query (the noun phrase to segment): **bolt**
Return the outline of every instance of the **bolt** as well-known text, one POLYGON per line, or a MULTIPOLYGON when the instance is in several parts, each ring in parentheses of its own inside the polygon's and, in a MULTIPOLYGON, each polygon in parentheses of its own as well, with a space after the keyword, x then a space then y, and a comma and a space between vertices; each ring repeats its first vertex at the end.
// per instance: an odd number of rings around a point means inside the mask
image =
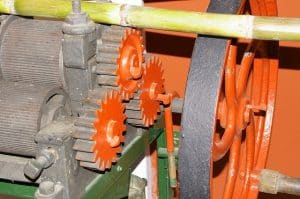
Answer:
POLYGON ((55 185, 54 182, 50 181, 44 181, 40 183, 39 188, 39 192, 44 195, 49 195, 53 193, 55 189, 55 185))
POLYGON ((24 168, 24 174, 31 179, 35 179, 39 176, 42 171, 44 166, 43 166, 47 159, 42 156, 40 156, 36 159, 35 159, 28 161, 24 168))
POLYGON ((72 0, 72 7, 73 13, 79 14, 80 12, 81 14, 81 0, 72 0))
POLYGON ((117 171, 120 172, 124 169, 120 166, 117 166, 117 171))
POLYGON ((39 176, 43 169, 49 167, 54 161, 54 151, 50 149, 45 149, 43 150, 42 150, 39 156, 35 159, 28 161, 24 168, 24 174, 31 179, 35 179, 39 176))

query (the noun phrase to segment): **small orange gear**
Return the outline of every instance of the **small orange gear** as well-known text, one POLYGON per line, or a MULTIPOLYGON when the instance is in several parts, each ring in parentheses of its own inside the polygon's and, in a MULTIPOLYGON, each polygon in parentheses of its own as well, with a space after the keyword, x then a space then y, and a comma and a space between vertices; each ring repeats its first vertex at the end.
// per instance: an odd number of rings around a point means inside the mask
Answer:
POLYGON ((142 63, 144 62, 144 58, 143 54, 144 50, 143 41, 140 31, 133 29, 126 29, 125 35, 122 39, 121 44, 119 50, 119 56, 117 60, 117 64, 116 75, 118 76, 117 85, 119 86, 121 94, 124 100, 128 100, 133 97, 134 92, 138 89, 138 79, 142 76, 143 70, 142 63))
POLYGON ((117 91, 112 91, 106 94, 105 99, 99 102, 101 109, 96 111, 96 119, 94 123, 95 132, 92 136, 92 139, 95 143, 92 150, 94 154, 94 159, 99 165, 99 170, 103 170, 111 168, 113 162, 117 162, 117 154, 121 152, 121 145, 124 141, 124 137, 123 133, 126 129, 126 126, 124 125, 124 121, 126 117, 124 113, 125 106, 122 104, 122 100, 120 95, 117 91))
POLYGON ((144 125, 147 126, 153 125, 155 119, 156 121, 157 117, 157 113, 160 112, 160 102, 161 101, 157 100, 157 95, 160 94, 164 93, 164 81, 163 74, 162 65, 161 61, 157 58, 154 57, 149 60, 144 71, 142 85, 141 83, 140 105, 141 115, 144 125))

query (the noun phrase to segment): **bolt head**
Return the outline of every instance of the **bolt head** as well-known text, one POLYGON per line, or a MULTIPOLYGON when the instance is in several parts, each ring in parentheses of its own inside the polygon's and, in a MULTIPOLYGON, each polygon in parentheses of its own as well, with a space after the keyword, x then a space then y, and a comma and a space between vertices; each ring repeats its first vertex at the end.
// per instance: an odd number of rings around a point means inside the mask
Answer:
POLYGON ((117 166, 117 171, 120 172, 124 169, 120 166, 117 166))
POLYGON ((23 170, 25 175, 31 179, 36 179, 40 174, 43 168, 43 166, 38 162, 34 160, 29 160, 31 161, 28 161, 24 168, 24 170, 23 170))
POLYGON ((42 181, 44 182, 40 183, 39 188, 39 192, 44 195, 49 195, 53 193, 54 193, 55 187, 55 186, 54 182, 50 181, 42 181))

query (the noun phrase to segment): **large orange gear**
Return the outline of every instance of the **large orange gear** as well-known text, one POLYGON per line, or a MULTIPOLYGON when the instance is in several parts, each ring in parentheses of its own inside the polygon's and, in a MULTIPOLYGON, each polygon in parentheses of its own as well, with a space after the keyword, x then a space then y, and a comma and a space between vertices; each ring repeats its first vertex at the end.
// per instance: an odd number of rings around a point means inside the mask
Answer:
POLYGON ((163 74, 162 65, 161 61, 157 58, 151 58, 147 64, 146 65, 143 76, 143 80, 141 85, 140 104, 141 114, 144 125, 147 126, 153 125, 154 121, 157 117, 157 113, 160 112, 160 102, 161 101, 157 100, 157 95, 160 94, 164 93, 164 81, 163 74))
POLYGON ((116 75, 118 76, 117 85, 119 86, 121 94, 124 100, 128 100, 133 97, 134 92, 138 89, 138 79, 142 76, 143 70, 142 63, 144 62, 144 58, 143 54, 144 50, 143 41, 140 31, 133 29, 126 29, 125 35, 122 39, 120 48, 119 49, 119 56, 117 60, 117 64, 116 75))
POLYGON ((92 136, 92 139, 95 143, 92 150, 94 154, 94 159, 99 165, 99 170, 103 170, 111 168, 113 162, 117 162, 117 154, 121 152, 121 146, 124 141, 124 137, 123 133, 126 129, 124 122, 126 117, 124 113, 125 107, 122 103, 121 95, 115 91, 111 91, 110 93, 106 93, 105 99, 100 101, 100 105, 101 109, 96 111, 96 119, 94 123, 95 132, 92 136))

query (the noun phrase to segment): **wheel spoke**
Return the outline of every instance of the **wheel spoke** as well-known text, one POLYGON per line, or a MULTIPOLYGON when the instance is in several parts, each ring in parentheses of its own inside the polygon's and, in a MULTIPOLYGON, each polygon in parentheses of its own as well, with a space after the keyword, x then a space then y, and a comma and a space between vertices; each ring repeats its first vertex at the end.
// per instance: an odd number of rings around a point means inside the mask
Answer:
POLYGON ((237 107, 236 98, 236 84, 235 79, 237 49, 237 47, 230 44, 229 48, 228 57, 226 62, 225 71, 225 92, 226 102, 228 109, 226 125, 226 129, 221 139, 219 140, 214 140, 213 160, 216 161, 224 157, 231 145, 232 145, 233 139, 236 133, 236 105, 237 107))
POLYGON ((237 81, 237 98, 240 98, 245 91, 248 80, 250 69, 252 65, 255 54, 252 52, 245 52, 242 59, 241 65, 241 69, 240 69, 237 81))
POLYGON ((229 109, 236 106, 236 83, 235 79, 236 73, 235 75, 236 67, 236 62, 237 50, 237 46, 230 45, 228 55, 227 62, 225 68, 225 94, 227 106, 229 109))
POLYGON ((241 139, 241 134, 238 134, 234 139, 233 143, 230 149, 229 161, 228 166, 227 176, 224 193, 223 195, 223 199, 231 199, 233 194, 234 189, 236 180, 238 174, 239 168, 240 155, 241 139))
POLYGON ((251 173, 253 169, 254 165, 254 160, 255 142, 255 137, 254 120, 254 116, 252 112, 251 114, 251 119, 250 123, 247 127, 246 132, 246 165, 244 179, 243 189, 241 197, 241 199, 246 199, 248 194, 250 182, 251 173))

